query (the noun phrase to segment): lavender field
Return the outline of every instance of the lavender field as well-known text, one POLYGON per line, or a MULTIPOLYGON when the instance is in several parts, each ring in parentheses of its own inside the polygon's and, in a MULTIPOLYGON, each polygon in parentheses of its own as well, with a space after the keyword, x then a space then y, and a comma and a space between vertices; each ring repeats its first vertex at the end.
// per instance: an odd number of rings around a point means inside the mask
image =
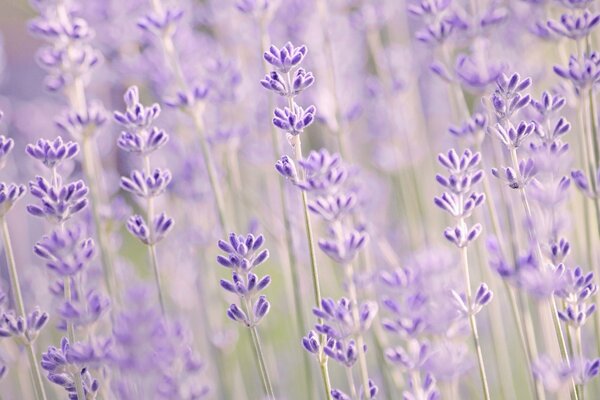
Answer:
POLYGON ((598 88, 600 84, 600 5, 595 0, 0 0, 0 400, 110 400, 199 399, 252 400, 483 399, 600 400, 600 294, 600 145, 598 88))

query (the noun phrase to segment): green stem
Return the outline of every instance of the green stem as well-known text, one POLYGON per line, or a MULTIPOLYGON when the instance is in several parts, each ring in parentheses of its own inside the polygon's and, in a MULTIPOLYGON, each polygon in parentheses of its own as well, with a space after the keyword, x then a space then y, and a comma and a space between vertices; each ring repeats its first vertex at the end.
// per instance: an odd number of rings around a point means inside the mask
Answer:
MULTIPOLYGON (((318 267, 315 249, 315 242, 308 206, 308 200, 306 191, 302 190, 301 194, 304 220, 310 258, 313 293, 316 307, 320 307, 322 298, 320 287, 318 267)), ((320 343, 319 360, 321 367, 321 373, 325 388, 327 399, 332 399, 331 394, 331 388, 330 379, 328 374, 327 359, 322 349, 325 341, 325 336, 320 334, 320 343)), ((296 162, 302 159, 302 149, 299 135, 294 135, 292 145, 296 162)), ((301 178, 303 178, 304 171, 300 169, 301 178)), ((319 323, 322 323, 322 319, 319 318, 319 323)))
MULTIPOLYGON (((265 394, 269 400, 275 400, 274 392, 272 386, 271 382, 266 365, 262 348, 258 332, 256 325, 252 322, 250 326, 248 327, 251 335, 256 361, 259 367, 263 388, 265 394)), ((251 306, 246 298, 243 298, 243 302, 246 313, 246 315, 250 315, 251 306)))
POLYGON ((201 149, 202 154, 214 198, 217 210, 220 226, 223 233, 226 233, 230 226, 227 221, 225 204, 222 189, 220 185, 211 151, 204 132, 204 124, 202 120, 201 111, 202 107, 200 105, 196 104, 190 111, 194 124, 196 130, 199 136, 201 149))
MULTIPOLYGON (((472 295, 469 271, 469 265, 468 261, 467 246, 461 248, 461 258, 466 289, 467 304, 469 311, 469 322, 476 351, 481 382, 482 383, 483 395, 486 400, 490 399, 489 389, 482 352, 475 316, 471 311, 472 307, 472 295)), ((459 224, 464 225, 464 221, 461 219, 459 224)))
POLYGON ((344 368, 346 375, 347 382, 350 390, 350 394, 351 398, 355 398, 359 397, 357 395, 356 386, 354 381, 354 377, 352 372, 352 368, 348 367, 344 368))
POLYGON ((90 189, 90 207, 94 224, 95 233, 98 240, 99 254, 103 268, 104 280, 109 294, 112 298, 119 299, 116 280, 113 267, 114 263, 111 250, 109 250, 108 240, 103 226, 103 222, 100 213, 101 202, 96 177, 93 145, 91 137, 84 137, 82 142, 83 158, 83 167, 87 182, 90 189))
MULTIPOLYGON (((8 227, 5 217, 1 217, 2 235, 11 287, 14 296, 14 300, 18 314, 27 320, 27 317, 19 280, 16 264, 8 227)), ((46 395, 34 347, 32 342, 26 339, 26 347, 30 370, 36 397, 39 400, 46 400, 46 395)))
MULTIPOLYGON (((361 332, 359 331, 356 336, 359 366, 363 388, 363 393, 367 399, 371 399, 369 387, 369 380, 366 356, 364 348, 365 346, 364 339, 361 332)), ((346 272, 346 276, 353 318, 357 325, 360 318, 359 313, 356 286, 354 282, 354 274, 352 265, 345 265, 346 272)))
MULTIPOLYGON (((79 400, 85 400, 86 398, 84 392, 81 374, 78 368, 74 372, 75 388, 76 386, 77 398, 79 400)), ((64 295, 65 301, 70 302, 72 301, 72 297, 71 288, 72 281, 71 277, 68 276, 64 278, 64 295)), ((75 329, 73 323, 67 320, 67 334, 72 347, 76 342, 75 329)))
MULTIPOLYGON (((160 272, 156 250, 156 243, 147 244, 148 252, 148 257, 153 271, 159 299, 162 315, 165 316, 166 312, 165 300, 161 282, 160 272)), ((147 223, 151 230, 150 237, 155 238, 154 225, 154 198, 151 196, 147 198, 147 223)), ((151 172, 150 156, 148 154, 143 157, 147 177, 150 176, 151 172)))

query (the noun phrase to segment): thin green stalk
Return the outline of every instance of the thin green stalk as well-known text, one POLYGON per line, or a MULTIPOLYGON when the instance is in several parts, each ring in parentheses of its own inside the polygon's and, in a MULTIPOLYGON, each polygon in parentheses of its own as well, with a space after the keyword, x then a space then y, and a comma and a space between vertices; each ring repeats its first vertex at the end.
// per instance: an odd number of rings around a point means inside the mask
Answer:
MULTIPOLYGON (((576 326, 578 327, 574 328, 575 334, 574 333, 575 342, 577 350, 577 355, 580 361, 584 359, 583 347, 581 333, 581 326, 576 326)), ((585 392, 585 387, 583 384, 579 384, 581 385, 578 385, 580 390, 579 400, 584 400, 585 392)))
MULTIPOLYGON (((147 245, 148 251, 148 258, 153 270, 156 285, 162 314, 164 316, 166 315, 165 300, 161 282, 160 272, 156 250, 156 244, 152 243, 147 245)), ((147 222, 151 230, 150 236, 153 237, 155 233, 154 230, 154 198, 150 195, 147 199, 147 222)), ((151 171, 150 156, 148 155, 143 156, 146 175, 150 177, 151 171)))
MULTIPOLYGON (((480 378, 481 380, 484 398, 488 400, 490 399, 489 391, 489 387, 487 379, 481 346, 476 322, 475 315, 469 311, 469 322, 472 334, 473 340, 477 355, 480 378)), ((470 311, 472 308, 472 295, 469 271, 469 265, 468 261, 467 246, 461 248, 461 259, 466 289, 467 306, 470 311)), ((464 226, 464 221, 461 219, 460 224, 464 226)))
MULTIPOLYGON (((302 190, 301 194, 304 220, 310 258, 312 283, 314 299, 316 307, 320 307, 322 298, 320 288, 318 267, 315 249, 315 242, 308 206, 308 200, 306 191, 302 190)), ((320 338, 321 347, 318 356, 321 368, 321 373, 326 393, 327 399, 332 400, 330 379, 328 374, 327 361, 327 357, 323 352, 323 348, 325 337, 321 333, 320 338)), ((300 135, 294 135, 292 145, 296 162, 302 159, 302 148, 300 139, 300 135)), ((303 178, 304 173, 303 169, 300 169, 301 178, 303 178)), ((324 322, 319 317, 319 323, 324 322)))
MULTIPOLYGON (((269 400, 275 400, 275 398, 271 382, 266 365, 262 348, 256 324, 252 323, 248 328, 250 333, 253 345, 254 353, 259 369, 263 386, 263 389, 265 394, 269 400)), ((251 315, 251 306, 246 298, 243 298, 243 304, 245 309, 246 315, 251 315)))
POLYGON ((346 375, 347 382, 350 390, 350 395, 353 399, 358 397, 357 394, 356 387, 352 370, 349 366, 344 368, 346 375))
MULTIPOLYGON (((0 217, 0 222, 2 226, 2 236, 11 287, 14 297, 14 301, 19 315, 26 319, 27 317, 19 280, 14 254, 7 222, 5 217, 0 217)), ((25 345, 27 353, 31 376, 37 400, 46 400, 46 395, 39 367, 36 353, 33 344, 29 340, 25 340, 25 345)))
POLYGON ((319 356, 319 360, 321 375, 323 382, 324 387, 326 391, 326 397, 328 400, 332 400, 333 399, 331 393, 332 389, 329 375, 328 368, 327 357, 322 354, 322 352, 319 356))
MULTIPOLYGON (((74 372, 74 377, 77 396, 77 400, 86 400, 85 396, 80 372, 78 368, 74 372)), ((65 301, 70 302, 72 301, 72 297, 71 288, 72 282, 71 277, 68 276, 64 278, 64 295, 65 301)), ((73 323, 67 320, 67 332, 70 344, 73 345, 76 343, 75 329, 73 323)))
MULTIPOLYGON (((363 387, 363 392, 367 399, 371 398, 369 387, 369 372, 367 366, 367 359, 364 348, 365 346, 365 341, 362 335, 359 331, 356 336, 356 346, 358 353, 358 364, 363 387)), ((358 296, 356 293, 356 286, 354 283, 354 270, 351 263, 344 266, 346 273, 346 279, 348 287, 348 292, 352 309, 352 317, 357 324, 360 318, 358 311, 358 296)))
POLYGON ((114 262, 112 254, 108 244, 108 240, 99 211, 102 203, 98 185, 98 181, 97 174, 95 170, 95 156, 93 146, 93 137, 84 136, 82 140, 83 162, 83 167, 86 180, 90 190, 90 207, 95 229, 96 237, 98 239, 99 255, 102 266, 104 280, 110 297, 119 300, 120 298, 117 281, 114 272, 114 262))
POLYGON ((513 289, 509 287, 507 282, 503 281, 510 300, 511 310, 513 317, 516 322, 521 344, 525 352, 526 360, 528 368, 531 385, 535 390, 535 398, 539 400, 545 400, 545 392, 542 384, 535 377, 531 368, 533 360, 537 357, 537 349, 533 329, 533 323, 532 323, 528 305, 521 302, 521 307, 518 306, 515 294, 513 289))
POLYGON ((211 151, 205 136, 204 125, 201 115, 201 106, 197 104, 189 111, 194 123, 194 126, 199 136, 202 155, 205 163, 205 167, 208 175, 216 206, 221 230, 225 233, 230 225, 228 224, 224 199, 222 189, 220 185, 211 151))

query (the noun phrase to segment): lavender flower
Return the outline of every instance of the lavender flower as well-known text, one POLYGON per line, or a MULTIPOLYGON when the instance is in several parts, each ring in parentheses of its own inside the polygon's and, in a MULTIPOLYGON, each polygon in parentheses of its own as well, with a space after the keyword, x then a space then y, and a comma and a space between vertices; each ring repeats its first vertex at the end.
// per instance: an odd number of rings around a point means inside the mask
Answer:
MULTIPOLYGON (((169 234, 174 224, 173 220, 162 213, 155 217, 154 198, 165 192, 172 178, 170 170, 164 169, 151 169, 150 155, 156 150, 164 146, 168 140, 168 135, 152 125, 162 111, 156 102, 149 107, 140 104, 139 91, 136 86, 132 86, 124 93, 124 100, 127 108, 124 112, 114 111, 114 120, 127 129, 122 133, 118 143, 122 149, 140 156, 145 167, 144 171, 133 170, 129 177, 121 177, 121 188, 134 194, 146 200, 146 220, 138 215, 131 216, 127 223, 127 230, 148 247, 148 257, 153 269, 160 302, 164 314, 165 302, 155 246, 160 241, 169 234)), ((151 24, 155 30, 167 28, 171 23, 180 17, 167 21, 173 16, 167 12, 162 21, 150 16, 146 17, 146 23, 150 25, 141 25, 147 30, 151 24)))
POLYGON ((226 256, 221 255, 217 256, 217 262, 224 267, 232 270, 232 281, 221 279, 220 286, 227 291, 237 295, 240 305, 234 303, 230 305, 227 311, 227 316, 232 320, 243 324, 250 330, 255 350, 256 361, 260 370, 263 383, 263 389, 266 396, 271 399, 275 398, 271 382, 262 351, 257 326, 270 310, 270 304, 264 295, 257 295, 270 284, 271 280, 269 274, 260 279, 252 270, 265 262, 269 257, 269 251, 261 248, 264 242, 263 235, 255 236, 250 233, 245 236, 230 233, 229 241, 219 240, 218 246, 221 251, 225 252, 226 256))
POLYGON ((268 259, 269 253, 267 249, 260 250, 264 242, 263 235, 255 236, 251 234, 244 236, 231 233, 228 242, 220 240, 217 245, 222 251, 226 252, 226 256, 219 255, 216 260, 223 266, 232 270, 232 281, 221 279, 220 286, 227 291, 235 294, 240 298, 241 308, 237 304, 232 304, 227 312, 228 317, 235 321, 240 322, 250 328, 255 327, 264 317, 268 312, 271 306, 264 295, 256 296, 270 284, 271 280, 269 274, 260 279, 252 271, 268 259))
POLYGON ((56 229, 50 234, 41 238, 36 244, 33 251, 40 257, 44 259, 48 268, 52 271, 62 276, 71 276, 80 272, 90 264, 95 254, 95 246, 93 240, 85 236, 85 232, 81 226, 76 226, 64 229, 56 229))
POLYGON ((48 321, 49 317, 48 313, 42 311, 38 308, 36 308, 25 317, 18 316, 12 311, 5 312, 0 315, 0 337, 13 337, 19 344, 26 345, 32 344, 36 339, 42 329, 48 321))
POLYGON ((41 366, 47 373, 48 379, 55 384, 63 387, 66 391, 69 399, 74 400, 78 400, 78 394, 76 388, 76 375, 83 383, 83 387, 85 398, 95 398, 100 388, 98 381, 93 379, 86 368, 82 368, 78 361, 74 360, 72 354, 73 348, 66 337, 62 337, 60 348, 49 346, 47 352, 42 355, 41 366))
POLYGON ((559 21, 549 20, 547 24, 548 28, 555 33, 573 40, 578 40, 589 35, 593 28, 600 23, 600 14, 592 14, 589 10, 585 10, 582 14, 578 15, 570 14, 562 14, 559 21))
POLYGON ((552 67, 554 71, 558 76, 571 82, 577 94, 590 89, 600 81, 600 54, 594 52, 583 54, 580 58, 573 56, 571 56, 567 67, 556 66, 552 67))
POLYGON ((557 311, 559 318, 566 323, 578 327, 582 326, 595 310, 595 304, 588 304, 592 296, 596 295, 598 289, 597 285, 593 282, 594 276, 593 272, 584 274, 580 267, 570 268, 565 268, 564 265, 559 265, 559 272, 563 274, 563 284, 561 288, 555 292, 556 296, 564 300, 566 304, 566 309, 557 311))
POLYGON ((79 153, 79 147, 76 143, 69 141, 65 143, 60 135, 55 140, 51 141, 40 139, 34 144, 28 144, 26 148, 26 153, 33 158, 42 162, 47 169, 56 168, 65 161, 72 159, 79 153))

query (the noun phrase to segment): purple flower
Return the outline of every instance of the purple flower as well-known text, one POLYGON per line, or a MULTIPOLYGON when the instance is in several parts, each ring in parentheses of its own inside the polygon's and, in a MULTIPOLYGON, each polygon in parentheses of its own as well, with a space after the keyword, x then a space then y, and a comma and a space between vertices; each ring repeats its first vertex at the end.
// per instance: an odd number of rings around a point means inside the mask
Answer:
POLYGON ((136 130, 141 129, 148 129, 151 125, 158 117, 160 115, 161 109, 157 103, 152 104, 150 107, 146 107, 139 102, 139 89, 135 86, 132 87, 128 88, 124 96, 124 99, 128 109, 124 112, 115 111, 113 114, 115 121, 128 129, 136 130))
POLYGON ((273 45, 270 46, 269 51, 264 52, 263 57, 266 61, 282 73, 287 73, 294 67, 301 63, 308 51, 306 46, 295 47, 291 42, 287 42, 284 46, 280 48, 280 49, 273 45))
POLYGON ((528 159, 519 161, 519 172, 510 167, 505 167, 500 169, 492 168, 492 175, 503 181, 512 189, 518 189, 526 187, 529 183, 537 175, 537 169, 533 160, 531 159, 528 159))
POLYGON ((275 163, 275 167, 279 174, 283 176, 284 178, 289 179, 292 183, 296 184, 298 180, 298 175, 294 161, 286 155, 284 155, 275 163))
POLYGON ((441 399, 441 393, 438 391, 435 378, 430 374, 428 372, 423 380, 419 382, 412 378, 410 379, 409 384, 409 389, 403 392, 403 400, 437 400, 441 399))
POLYGON ((597 295, 598 287, 594 282, 594 276, 593 272, 584 273, 580 267, 570 268, 566 268, 561 264, 557 267, 558 273, 562 275, 562 283, 560 288, 554 292, 558 298, 562 298, 565 305, 565 310, 558 310, 558 315, 560 319, 566 323, 576 327, 581 327, 591 315, 595 312, 596 306, 591 300, 591 297, 597 295))
POLYGON ((432 355, 429 343, 425 342, 420 342, 411 338, 408 342, 406 347, 400 347, 400 346, 386 350, 385 354, 387 359, 392 363, 400 366, 408 371, 418 371, 432 355))
POLYGON ((334 193, 345 183, 349 173, 342 163, 341 156, 337 153, 330 154, 328 150, 324 149, 318 151, 311 151, 305 159, 299 161, 299 164, 303 169, 305 173, 305 179, 301 181, 297 181, 296 185, 302 189, 309 192, 314 192, 317 194, 334 193))
POLYGON ((152 33, 158 36, 164 35, 167 36, 172 36, 176 30, 177 24, 182 18, 184 14, 183 10, 175 8, 168 8, 159 13, 149 13, 138 20, 137 25, 141 29, 152 33))
POLYGON ((25 186, 12 183, 6 184, 8 183, 0 182, 0 217, 4 217, 12 208, 17 201, 25 195, 26 191, 25 186))
POLYGON ((165 145, 169 141, 169 136, 166 132, 155 127, 154 127, 145 135, 126 131, 122 132, 117 142, 117 144, 122 150, 138 154, 142 156, 146 156, 159 149, 165 145))
POLYGON ((314 77, 312 73, 306 71, 302 68, 298 68, 295 72, 289 83, 287 81, 285 77, 280 73, 276 71, 272 71, 268 74, 260 82, 263 87, 276 93, 282 96, 294 97, 309 87, 314 83, 314 77))
POLYGON ((0 338, 5 337, 12 337, 16 339, 19 344, 29 344, 34 342, 42 329, 48 321, 49 317, 48 313, 41 311, 38 306, 25 317, 18 316, 12 311, 8 311, 0 314, 0 338))
POLYGON ((165 191, 172 178, 171 173, 168 169, 162 170, 157 168, 148 175, 144 172, 136 170, 131 171, 130 177, 121 177, 121 187, 126 190, 142 198, 148 198, 157 197, 165 191))
POLYGON ((520 94, 531 85, 531 78, 521 79, 520 74, 514 73, 510 77, 504 74, 501 75, 496 82, 497 86, 490 99, 492 107, 499 121, 501 122, 509 120, 515 113, 529 104, 531 100, 530 94, 520 94))
POLYGON ((575 185, 582 193, 588 197, 592 198, 596 198, 600 196, 600 168, 599 168, 594 179, 591 183, 591 186, 588 179, 585 175, 583 171, 579 170, 575 170, 571 172, 571 176, 575 185))
POLYGON ((352 304, 350 300, 346 298, 342 298, 337 302, 330 298, 326 298, 321 301, 320 308, 313 308, 313 314, 318 318, 323 320, 323 324, 318 324, 314 327, 319 333, 324 334, 336 340, 343 340, 350 336, 355 335, 368 330, 378 311, 378 305, 374 302, 368 301, 358 305, 352 304), (358 307, 358 320, 353 316, 352 307, 358 307))
POLYGON ((459 315, 463 317, 467 317, 478 314, 483 308, 486 305, 491 301, 493 297, 493 293, 488 287, 485 283, 481 283, 479 287, 476 292, 471 304, 469 308, 467 299, 465 294, 463 293, 460 294, 453 290, 452 295, 457 306, 459 315))
POLYGON ((473 138, 474 142, 478 143, 482 141, 485 135, 488 125, 488 118, 485 114, 475 113, 466 121, 462 125, 458 126, 452 126, 448 129, 450 133, 454 136, 458 138, 473 138))
MULTIPOLYGON (((6 164, 8 155, 9 155, 14 146, 14 143, 13 139, 0 135, 0 169, 4 168, 6 164)), ((0 120, 2 119, 1 117, 2 113, 0 110, 0 120)))
POLYGON ((129 232, 143 243, 147 245, 155 245, 167 236, 174 226, 174 220, 170 218, 164 213, 157 215, 154 219, 151 227, 148 227, 144 218, 138 215, 134 215, 129 218, 126 225, 129 232))
POLYGON ((79 225, 63 229, 57 228, 48 235, 44 236, 38 241, 34 247, 34 253, 45 260, 47 268, 61 276, 71 276, 77 274, 83 269, 90 265, 95 255, 95 245, 92 239, 86 237, 83 228, 79 225))
POLYGON ((583 54, 581 58, 571 56, 567 67, 554 66, 553 69, 556 74, 572 83, 577 93, 590 89, 600 81, 600 54, 594 52, 583 54))
POLYGON ((41 48, 37 58, 40 65, 49 72, 45 80, 46 86, 50 91, 58 91, 75 80, 85 76, 100 60, 100 54, 87 43, 93 36, 93 32, 85 20, 79 17, 74 17, 71 13, 66 11, 62 14, 57 9, 59 5, 36 3, 34 5, 40 13, 39 17, 31 21, 29 28, 31 33, 48 41, 49 45, 41 48), (64 14, 64 18, 58 17, 64 14))
POLYGON ((220 284, 223 289, 237 295, 244 306, 245 311, 236 304, 231 304, 227 312, 228 317, 236 322, 240 322, 249 327, 255 327, 270 310, 270 304, 264 295, 257 296, 262 291, 270 284, 271 280, 269 275, 260 278, 251 271, 268 259, 269 253, 267 249, 260 250, 264 242, 263 235, 255 236, 250 233, 244 236, 231 233, 228 241, 219 240, 218 245, 219 249, 225 252, 226 256, 221 255, 217 256, 217 262, 227 268, 231 269, 232 280, 221 279, 220 284))
POLYGON ((79 153, 79 147, 76 142, 69 141, 64 143, 62 137, 58 136, 55 140, 51 141, 43 139, 39 139, 35 144, 28 144, 26 147, 26 153, 33 158, 40 161, 49 169, 54 169, 67 160, 73 159, 79 153))
POLYGON ((301 134, 305 130, 303 129, 313 123, 316 111, 316 108, 312 105, 305 109, 294 103, 292 105, 292 109, 285 107, 284 109, 276 108, 274 112, 273 124, 278 128, 294 136, 301 134))
POLYGON ((70 400, 77 400, 77 393, 75 383, 76 375, 80 375, 80 379, 82 380, 84 393, 86 397, 94 398, 100 387, 99 382, 92 378, 87 368, 81 368, 81 364, 72 358, 73 349, 67 338, 63 336, 60 348, 49 346, 47 352, 43 353, 41 363, 42 368, 47 372, 48 381, 63 387, 66 391, 70 400))
POLYGON ((105 123, 107 119, 105 110, 100 103, 93 101, 82 111, 70 110, 66 112, 55 121, 55 124, 64 132, 72 136, 78 140, 81 140, 92 135, 105 123))
POLYGON ((64 185, 60 177, 57 177, 55 184, 52 184, 42 177, 38 176, 34 180, 29 182, 30 193, 35 197, 40 200, 41 205, 27 205, 27 211, 32 215, 45 218, 54 223, 62 223, 66 221, 86 207, 88 203, 87 197, 88 189, 84 182, 80 180, 64 185))
POLYGON ((585 10, 582 14, 578 15, 572 14, 561 14, 560 21, 550 20, 547 23, 548 28, 555 33, 573 40, 578 40, 584 38, 590 34, 592 29, 600 22, 600 14, 592 14, 589 10, 585 10))
POLYGON ((318 245, 320 249, 337 263, 344 265, 351 264, 361 249, 366 245, 368 238, 366 232, 358 230, 353 230, 342 234, 340 238, 334 238, 330 239, 322 238, 318 240, 318 245))
POLYGON ((516 128, 511 124, 506 128, 500 124, 496 124, 496 126, 491 129, 495 134, 507 148, 511 149, 515 149, 519 147, 525 139, 533 133, 536 126, 533 122, 529 123, 521 121, 516 128))

